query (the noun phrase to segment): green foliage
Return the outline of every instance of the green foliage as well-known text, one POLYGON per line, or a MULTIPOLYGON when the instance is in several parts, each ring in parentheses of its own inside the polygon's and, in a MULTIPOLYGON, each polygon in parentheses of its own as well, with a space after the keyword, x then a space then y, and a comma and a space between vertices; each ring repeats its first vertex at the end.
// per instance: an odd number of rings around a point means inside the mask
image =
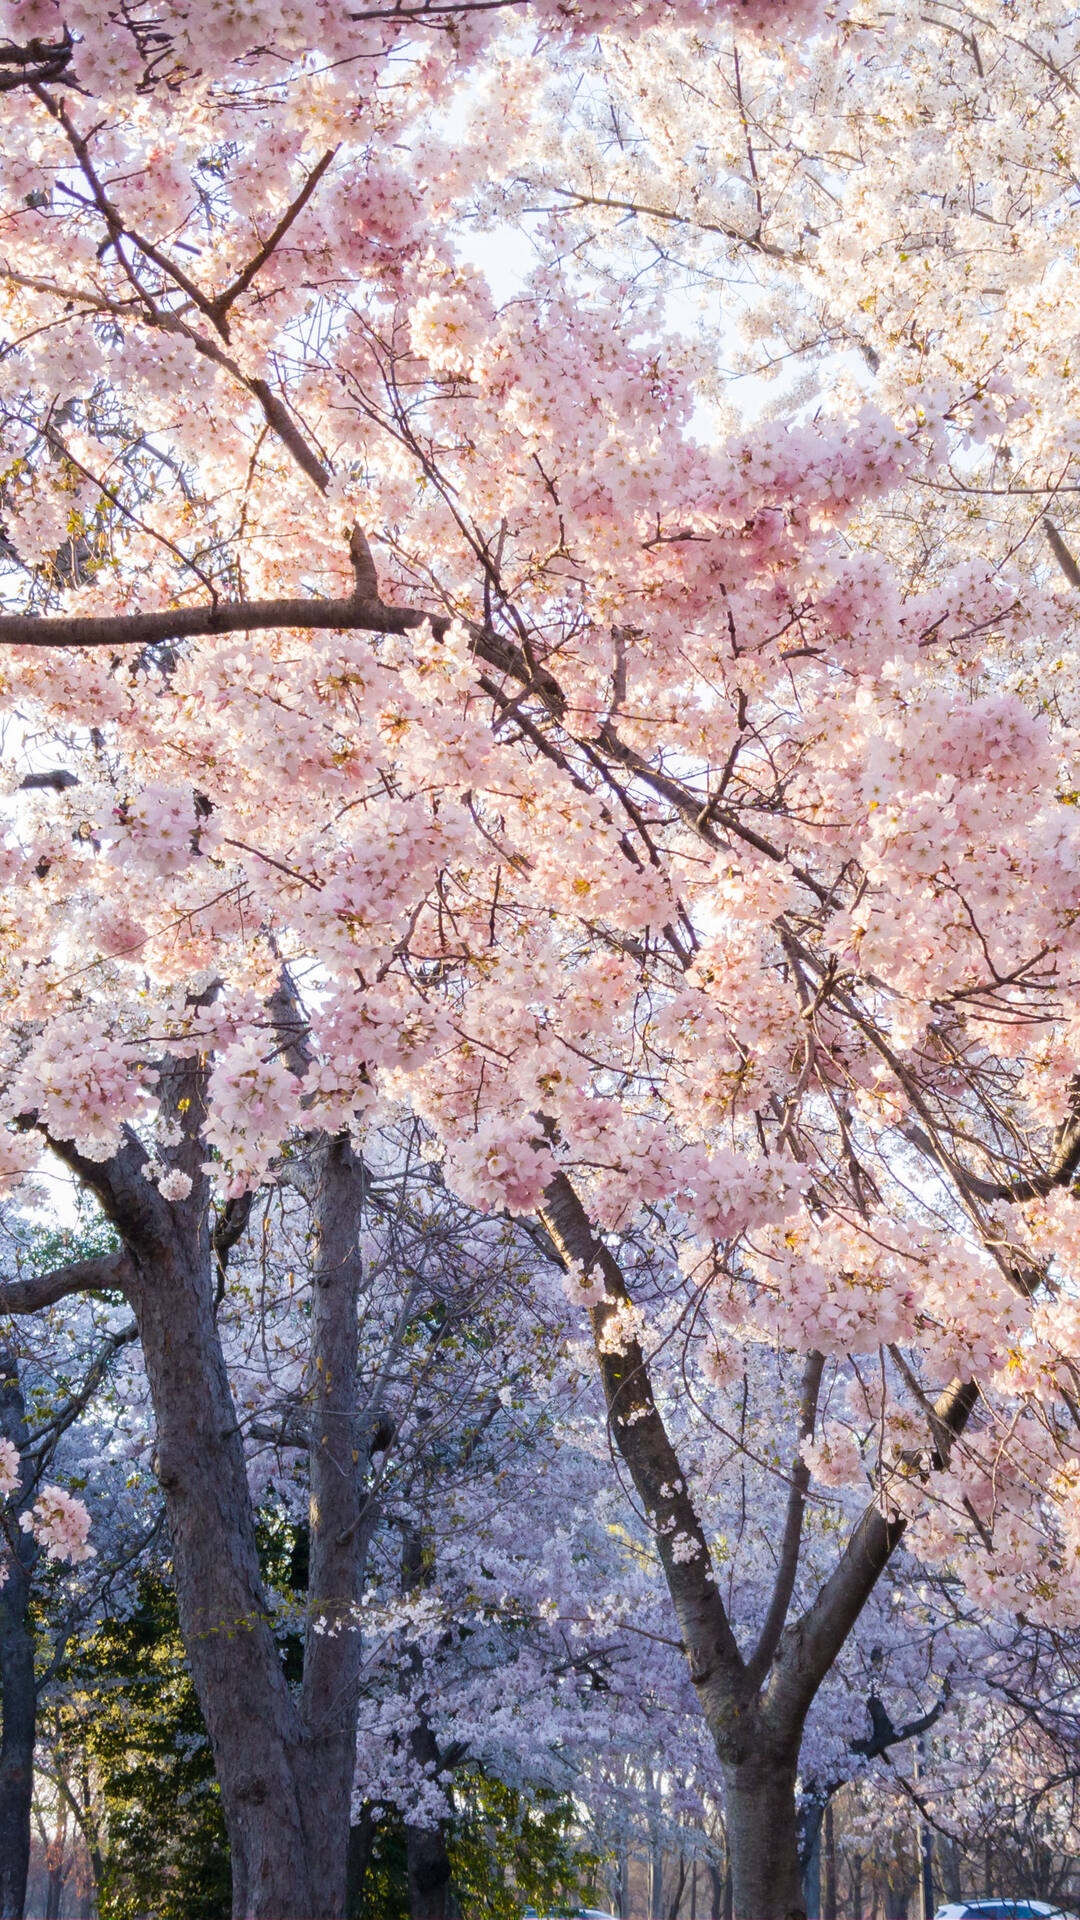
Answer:
MULTIPOLYGON (((544 1788, 525 1793, 475 1770, 459 1775, 455 1785, 456 1810, 446 1838, 456 1911, 470 1920, 518 1920, 527 1905, 544 1914, 581 1899, 594 1878, 598 1861, 577 1844, 572 1802, 544 1788)), ((375 1831, 354 1912, 358 1920, 409 1920, 405 1824, 396 1818, 383 1820, 375 1831)))
POLYGON ((209 1744, 181 1643, 174 1595, 159 1577, 147 1574, 140 1583, 138 1607, 129 1618, 109 1620, 82 1646, 69 1675, 83 1721, 82 1736, 100 1781, 103 1798, 101 1920, 130 1920, 153 1913, 156 1920, 227 1920, 232 1900, 227 1840, 209 1744))
POLYGON ((281 1612, 275 1634, 285 1678, 292 1685, 298 1685, 302 1679, 304 1647, 302 1622, 309 1575, 310 1536, 307 1525, 290 1519, 280 1506, 269 1503, 260 1508, 256 1523, 256 1537, 263 1580, 276 1597, 281 1612))
POLYGON ((453 1881, 463 1913, 476 1920, 515 1920, 527 1904, 544 1913, 581 1897, 595 1873, 598 1861, 580 1847, 575 1838, 575 1815, 570 1799, 540 1788, 527 1794, 477 1772, 460 1777, 455 1789, 457 1812, 449 1844, 453 1881))
POLYGON ((19 1237, 27 1266, 34 1271, 45 1272, 73 1261, 103 1256, 116 1250, 120 1243, 116 1233, 91 1195, 79 1186, 72 1190, 76 1217, 73 1224, 60 1225, 51 1220, 46 1225, 37 1215, 27 1214, 17 1217, 20 1229, 19 1237))
POLYGON ((409 1920, 409 1908, 405 1825, 397 1818, 382 1821, 374 1830, 366 1856, 357 1874, 358 1882, 349 1910, 353 1920, 409 1920))

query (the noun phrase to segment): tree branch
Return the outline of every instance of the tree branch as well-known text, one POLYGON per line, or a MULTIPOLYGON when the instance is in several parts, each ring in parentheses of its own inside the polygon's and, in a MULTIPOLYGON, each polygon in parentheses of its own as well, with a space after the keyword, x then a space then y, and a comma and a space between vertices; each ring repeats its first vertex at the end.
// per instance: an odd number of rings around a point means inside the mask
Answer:
POLYGON ((306 179, 299 193, 286 209, 263 244, 231 284, 209 303, 209 312, 228 339, 227 314, 234 301, 244 293, 273 254, 279 244, 311 198, 339 149, 335 146, 323 154, 306 179))
POLYGON ((1057 1188, 1069 1185, 1080 1164, 1080 1112, 1074 1110, 1058 1127, 1055 1137, 1054 1151, 1048 1167, 1042 1172, 1010 1180, 994 1180, 976 1174, 961 1164, 921 1128, 911 1123, 903 1129, 904 1137, 956 1181, 957 1186, 968 1196, 991 1203, 1007 1201, 1021 1203, 1046 1196, 1057 1188))
POLYGON ((211 1247, 220 1264, 224 1267, 229 1252, 238 1242, 245 1231, 255 1196, 250 1190, 239 1196, 229 1198, 212 1231, 211 1238, 211 1247))
POLYGON ((62 1299, 76 1293, 118 1290, 126 1294, 134 1281, 134 1271, 126 1252, 120 1249, 110 1254, 72 1263, 40 1275, 0 1283, 0 1313, 20 1315, 33 1313, 55 1304, 62 1299))
MULTIPOLYGON (((88 1159, 70 1140, 60 1140, 39 1124, 39 1130, 55 1154, 97 1198, 105 1214, 127 1247, 137 1256, 145 1251, 153 1257, 159 1246, 162 1220, 169 1218, 169 1205, 152 1182, 143 1176, 150 1157, 132 1128, 125 1126, 120 1146, 106 1161, 88 1159)), ((130 1278, 134 1282, 134 1266, 130 1278)))
POLYGON ((302 598, 244 602, 228 602, 123 615, 81 617, 18 615, 0 617, 0 644, 40 647, 139 647, 201 635, 283 628, 356 630, 399 635, 429 622, 440 639, 450 625, 449 617, 385 606, 382 602, 351 597, 338 599, 302 598))
POLYGON ((1048 543, 1068 583, 1075 588, 1080 588, 1080 570, 1072 554, 1058 530, 1044 514, 1043 525, 1048 543))
POLYGON ((101 1347, 93 1357, 79 1389, 72 1396, 55 1419, 36 1431, 28 1450, 35 1460, 39 1475, 54 1454, 61 1437, 77 1420, 93 1398, 106 1376, 114 1358, 125 1346, 138 1340, 138 1328, 133 1322, 106 1337, 101 1347))
POLYGON ((812 1439, 824 1362, 824 1354, 812 1352, 807 1356, 801 1387, 798 1439, 792 1473, 784 1528, 772 1596, 758 1642, 747 1664, 747 1677, 756 1690, 764 1678, 778 1647, 790 1604, 797 1572, 806 1496, 811 1472, 801 1455, 801 1441, 812 1439))
POLYGON ((940 1719, 948 1704, 949 1695, 947 1687, 942 1696, 927 1713, 897 1728, 879 1697, 872 1692, 867 1701, 867 1709, 871 1723, 871 1732, 868 1736, 849 1742, 851 1750, 869 1759, 883 1755, 894 1745, 922 1735, 940 1719))
POLYGON ((622 1270, 609 1250, 595 1238, 585 1209, 565 1173, 556 1173, 545 1192, 539 1215, 562 1259, 604 1279, 604 1297, 591 1311, 592 1327, 611 1429, 653 1530, 689 1660, 691 1675, 715 1738, 728 1726, 734 1735, 739 1706, 745 1694, 745 1667, 712 1572, 711 1554, 674 1447, 654 1398, 647 1363, 632 1322, 632 1305, 622 1270))
MULTIPOLYGON (((819 1686, 838 1655, 876 1583, 903 1536, 907 1522, 901 1515, 887 1516, 876 1503, 868 1507, 854 1529, 836 1566, 808 1610, 787 1628, 782 1637, 767 1702, 770 1714, 800 1724, 819 1686)), ((947 1464, 948 1449, 965 1427, 977 1402, 979 1389, 976 1382, 954 1379, 934 1403, 933 1424, 943 1464, 947 1464)))
POLYGON ((411 0, 399 0, 398 4, 350 12, 347 17, 352 22, 389 21, 408 21, 421 24, 428 20, 443 21, 467 14, 498 11, 530 5, 532 0, 411 0))
POLYGON ((745 246, 751 250, 776 259, 785 259, 785 249, 763 239, 760 229, 752 233, 744 233, 727 224, 713 222, 651 204, 603 195, 596 195, 544 181, 539 183, 520 177, 517 183, 534 192, 548 192, 558 196, 572 209, 594 208, 629 213, 639 218, 659 221, 721 236, 745 246))
POLYGON ((67 31, 59 42, 49 42, 35 37, 24 44, 8 43, 0 46, 0 69, 9 68, 8 72, 0 71, 0 92, 12 91, 21 86, 33 87, 44 84, 73 84, 74 76, 66 72, 72 58, 74 43, 67 31))

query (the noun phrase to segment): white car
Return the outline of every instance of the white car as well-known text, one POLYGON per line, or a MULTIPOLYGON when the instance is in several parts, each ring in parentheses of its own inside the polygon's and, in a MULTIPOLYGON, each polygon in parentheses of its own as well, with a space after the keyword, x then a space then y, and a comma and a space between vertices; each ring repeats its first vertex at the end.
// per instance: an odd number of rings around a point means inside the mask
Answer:
MULTIPOLYGON (((616 1916, 611 1915, 596 1909, 586 1909, 578 1908, 564 1910, 557 1920, 616 1920, 616 1916)), ((527 1908, 522 1920, 556 1920, 554 1916, 537 1916, 534 1909, 527 1908)))
POLYGON ((1077 1920, 1063 1908, 1042 1901, 1030 1900, 1013 1900, 998 1898, 949 1903, 940 1907, 935 1911, 934 1920, 1077 1920))

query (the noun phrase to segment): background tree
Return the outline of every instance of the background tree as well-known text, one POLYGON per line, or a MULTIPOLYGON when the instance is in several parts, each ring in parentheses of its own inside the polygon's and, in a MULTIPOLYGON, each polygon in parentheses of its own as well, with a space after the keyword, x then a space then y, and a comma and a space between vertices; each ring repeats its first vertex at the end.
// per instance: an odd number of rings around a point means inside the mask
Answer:
MULTIPOLYGON (((116 1475, 99 1457, 98 1400, 133 1334, 130 1326, 108 1329, 106 1313, 63 1318, 26 1342, 13 1329, 0 1351, 0 1491, 6 1497, 0 1515, 0 1911, 21 1920, 26 1896, 39 1701, 54 1683, 68 1645, 100 1607, 103 1596, 144 1542, 135 1512, 117 1527, 116 1475), (79 1580, 61 1573, 61 1567, 99 1559, 79 1580), (94 1496, 90 1510, 72 1489, 85 1490, 89 1480, 94 1496), (98 1541, 89 1541, 92 1517, 98 1541)), ((55 1254, 57 1238, 26 1221, 25 1239, 36 1256, 55 1254)), ((26 1255, 11 1231, 18 1223, 10 1216, 4 1224, 7 1254, 26 1255)))

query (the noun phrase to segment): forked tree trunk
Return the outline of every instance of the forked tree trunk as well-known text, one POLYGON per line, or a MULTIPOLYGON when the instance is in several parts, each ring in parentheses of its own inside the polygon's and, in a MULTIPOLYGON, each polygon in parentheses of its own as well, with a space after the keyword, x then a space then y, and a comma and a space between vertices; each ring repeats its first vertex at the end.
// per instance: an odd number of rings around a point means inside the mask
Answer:
POLYGON ((796 1798, 796 1759, 771 1754, 762 1742, 742 1764, 725 1766, 727 1838, 735 1914, 746 1920, 790 1920, 805 1913, 799 1855, 796 1798))
POLYGON ((285 1679, 263 1590, 243 1443, 216 1320, 218 1270, 210 1234, 210 1198, 199 1131, 203 1107, 202 1074, 195 1062, 172 1061, 158 1075, 164 1103, 186 1134, 177 1161, 193 1182, 189 1198, 170 1206, 144 1176, 145 1153, 132 1136, 108 1163, 89 1163, 67 1142, 57 1149, 100 1198, 126 1247, 111 1283, 121 1282, 136 1318, 156 1424, 156 1468, 164 1499, 182 1637, 212 1748, 229 1839, 235 1920, 344 1920, 360 1637, 356 1615, 365 1541, 360 1499, 361 1453, 356 1434, 357 1248, 364 1174, 343 1140, 311 1139, 317 1252, 312 1316, 311 1471, 311 1575, 308 1592, 309 1623, 331 1631, 309 1633, 301 1700, 295 1700, 285 1679))
MULTIPOLYGON (((648 1360, 636 1330, 626 1278, 610 1247, 600 1240, 570 1179, 559 1170, 546 1187, 540 1217, 563 1262, 603 1282, 603 1295, 590 1309, 596 1355, 613 1438, 628 1468, 642 1510, 651 1525, 698 1697, 726 1780, 728 1840, 736 1920, 784 1920, 805 1915, 795 1790, 799 1750, 806 1714, 904 1533, 905 1520, 871 1502, 855 1525, 830 1574, 799 1618, 788 1621, 797 1581, 809 1471, 800 1444, 813 1436, 824 1359, 815 1351, 805 1357, 799 1405, 797 1440, 773 1587, 756 1643, 746 1654, 740 1648, 716 1582, 712 1552, 652 1385, 648 1360)), ((979 1394, 975 1382, 953 1379, 928 1411, 938 1459, 947 1464, 951 1445, 969 1419, 979 1394)))
POLYGON ((343 1920, 347 1901, 347 1864, 359 1670, 359 1588, 365 1547, 356 1423, 357 1305, 360 1275, 357 1235, 363 1189, 363 1170, 342 1138, 314 1142, 316 1253, 312 1310, 310 1566, 307 1643, 300 1710, 284 1679, 264 1600, 243 1446, 214 1313, 215 1281, 208 1234, 158 1250, 150 1272, 131 1291, 157 1423, 157 1465, 168 1516, 182 1634, 215 1757, 230 1845, 236 1920, 343 1920))
MULTIPOLYGON (((360 1489, 370 1459, 359 1438, 356 1400, 358 1239, 365 1173, 343 1137, 309 1136, 316 1251, 312 1311, 309 1452, 311 1467, 309 1622, 301 1698, 294 1698, 285 1679, 262 1583, 243 1442, 216 1319, 223 1258, 245 1227, 247 1208, 232 1201, 211 1235, 212 1208, 204 1138, 206 1060, 194 1054, 161 1061, 157 1081, 164 1116, 174 1125, 170 1161, 190 1182, 186 1198, 169 1203, 151 1178, 147 1151, 129 1128, 108 1161, 90 1161, 75 1144, 46 1134, 50 1146, 97 1199, 121 1239, 121 1250, 0 1287, 4 1310, 26 1314, 75 1293, 120 1289, 131 1304, 140 1339, 156 1427, 156 1468, 165 1504, 182 1638, 214 1755, 230 1846, 234 1920, 344 1920, 359 1667, 359 1598, 370 1521, 360 1489)), ((0 1591, 0 1656, 5 1697, 4 1775, 0 1783, 0 1868, 11 1888, 4 1914, 19 1913, 23 1820, 16 1790, 25 1764, 12 1743, 33 1735, 32 1670, 14 1632, 21 1591, 17 1572, 0 1591)))

